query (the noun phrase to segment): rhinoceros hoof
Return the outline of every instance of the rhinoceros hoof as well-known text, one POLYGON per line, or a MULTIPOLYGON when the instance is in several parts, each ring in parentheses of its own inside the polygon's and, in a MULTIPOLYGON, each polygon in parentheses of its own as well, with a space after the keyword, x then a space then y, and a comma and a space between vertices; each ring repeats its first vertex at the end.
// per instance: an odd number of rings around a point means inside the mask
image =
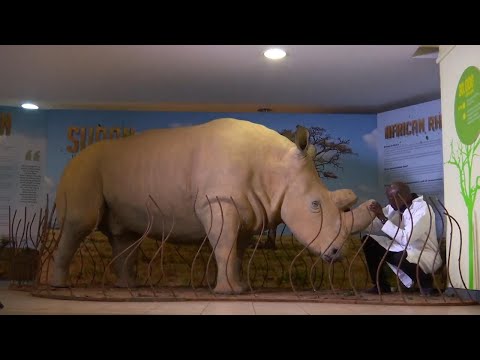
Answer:
POLYGON ((226 283, 228 284, 221 284, 217 285, 214 289, 214 292, 218 294, 240 294, 246 292, 246 291, 248 287, 246 284, 237 284, 229 283, 231 284, 226 283))

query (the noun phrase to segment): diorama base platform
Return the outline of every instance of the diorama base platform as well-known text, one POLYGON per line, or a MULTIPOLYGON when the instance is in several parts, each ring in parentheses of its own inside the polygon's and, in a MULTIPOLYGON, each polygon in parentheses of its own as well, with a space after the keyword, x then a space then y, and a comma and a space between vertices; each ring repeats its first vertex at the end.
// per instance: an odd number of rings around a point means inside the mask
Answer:
POLYGON ((111 287, 100 288, 41 288, 35 289, 29 286, 10 285, 10 289, 30 292, 33 296, 54 299, 84 301, 125 302, 161 302, 184 301, 243 301, 266 302, 295 302, 318 303, 389 305, 436 305, 440 306, 465 305, 479 305, 474 299, 463 299, 459 297, 442 294, 431 296, 423 296, 418 292, 397 292, 379 295, 373 294, 366 294, 357 289, 357 293, 351 290, 340 289, 335 291, 330 290, 306 291, 293 291, 289 289, 248 290, 245 294, 233 295, 214 294, 209 288, 201 288, 195 289, 184 287, 155 288, 145 287, 128 289, 111 287))

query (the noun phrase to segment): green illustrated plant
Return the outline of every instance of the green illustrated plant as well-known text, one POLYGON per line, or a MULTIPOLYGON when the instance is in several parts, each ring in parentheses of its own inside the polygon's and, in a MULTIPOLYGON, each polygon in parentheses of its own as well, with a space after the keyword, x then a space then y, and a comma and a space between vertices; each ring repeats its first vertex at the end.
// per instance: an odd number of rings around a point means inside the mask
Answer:
POLYGON ((473 162, 474 158, 479 156, 476 152, 480 144, 480 137, 473 144, 467 145, 460 143, 457 146, 456 152, 453 147, 453 140, 451 143, 451 152, 449 161, 447 163, 455 166, 459 172, 461 194, 467 208, 468 228, 469 270, 469 289, 473 288, 474 284, 474 220, 473 215, 474 205, 476 200, 477 192, 480 188, 480 176, 477 176, 475 180, 472 179, 473 169, 473 162))
POLYGON ((469 289, 473 289, 475 284, 474 273, 474 268, 476 259, 475 250, 474 207, 478 190, 480 189, 480 176, 475 177, 474 166, 474 159, 479 156, 478 151, 480 144, 480 140, 479 136, 480 130, 480 72, 478 68, 474 66, 469 66, 465 70, 459 80, 456 91, 454 108, 455 126, 458 137, 460 141, 456 146, 456 151, 452 139, 450 158, 447 163, 455 166, 459 172, 460 191, 467 209, 468 223, 468 249, 469 257, 468 262, 469 284, 469 289))

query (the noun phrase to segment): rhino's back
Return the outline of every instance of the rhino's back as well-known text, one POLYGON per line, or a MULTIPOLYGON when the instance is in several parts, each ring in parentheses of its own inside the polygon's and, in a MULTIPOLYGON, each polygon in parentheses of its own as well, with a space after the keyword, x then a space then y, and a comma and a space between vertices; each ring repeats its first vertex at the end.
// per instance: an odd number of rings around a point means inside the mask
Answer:
MULTIPOLYGON (((193 209, 195 198, 199 193, 203 200, 205 196, 234 196, 239 202, 252 187, 252 176, 268 163, 268 156, 276 147, 280 149, 289 147, 289 141, 274 131, 263 126, 246 121, 231 119, 218 119, 200 125, 167 129, 156 129, 143 132, 130 137, 113 140, 106 140, 88 147, 76 156, 68 166, 69 179, 70 183, 90 182, 92 186, 100 184, 102 193, 107 207, 115 216, 118 222, 137 232, 143 232, 147 224, 146 203, 157 215, 152 233, 162 233, 162 222, 158 218, 159 213, 165 215, 167 227, 175 220, 174 237, 195 237, 203 236, 204 231, 193 209), (160 207, 158 211, 150 198, 160 207), (75 172, 82 175, 76 177, 75 172), (85 176, 90 178, 87 182, 85 176)), ((88 195, 83 197, 87 203, 88 195)))

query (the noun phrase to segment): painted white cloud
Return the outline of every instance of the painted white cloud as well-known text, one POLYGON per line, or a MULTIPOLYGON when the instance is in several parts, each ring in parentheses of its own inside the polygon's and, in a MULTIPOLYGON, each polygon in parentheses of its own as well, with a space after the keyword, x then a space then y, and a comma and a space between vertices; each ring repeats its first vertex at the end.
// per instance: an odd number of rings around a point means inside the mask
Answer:
POLYGON ((371 132, 362 136, 363 142, 364 140, 367 145, 367 146, 374 150, 378 149, 377 148, 377 142, 379 138, 380 134, 380 132, 377 127, 371 132))
MULTIPOLYGON (((0 154, 4 155, 4 160, 13 165, 16 170, 18 164, 26 164, 33 160, 36 164, 42 166, 40 171, 41 175, 45 170, 46 158, 46 138, 41 138, 29 137, 22 134, 17 135, 7 136, 0 136, 0 154)), ((15 174, 11 174, 9 175, 16 176, 15 174)), ((16 183, 17 188, 20 186, 16 183)), ((12 199, 14 196, 12 193, 12 199)))
POLYGON ((170 123, 168 126, 169 128, 184 127, 188 126, 192 126, 192 124, 188 123, 170 123))
POLYGON ((46 176, 44 176, 45 190, 48 192, 50 192, 55 189, 56 186, 54 182, 50 177, 46 176))
POLYGON ((365 193, 376 193, 376 189, 373 188, 369 186, 364 184, 360 184, 358 187, 359 190, 365 193))
POLYGON ((46 138, 35 138, 26 136, 22 134, 18 135, 4 136, 0 136, 0 146, 5 147, 12 147, 18 149, 27 149, 38 150, 42 149, 42 150, 46 148, 46 138))

